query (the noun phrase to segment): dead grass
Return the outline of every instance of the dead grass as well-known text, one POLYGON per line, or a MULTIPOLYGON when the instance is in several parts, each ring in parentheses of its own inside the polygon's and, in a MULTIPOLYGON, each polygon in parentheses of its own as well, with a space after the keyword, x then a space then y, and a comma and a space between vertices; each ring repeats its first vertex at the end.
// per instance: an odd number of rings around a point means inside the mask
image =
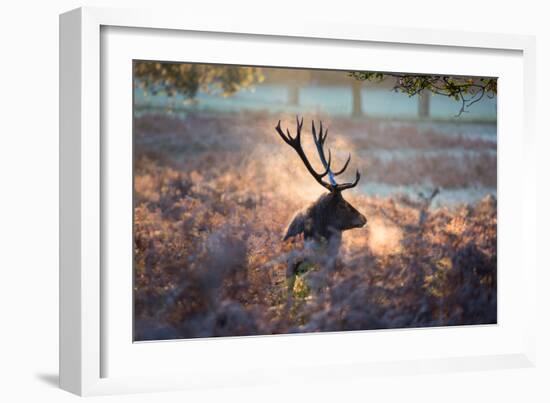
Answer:
MULTIPOLYGON (((394 328, 496 323, 496 199, 488 197, 474 205, 453 209, 442 208, 430 210, 421 225, 415 201, 371 198, 349 191, 346 198, 369 219, 366 228, 346 232, 337 262, 329 261, 320 247, 304 245, 301 239, 281 242, 283 231, 293 213, 320 194, 323 190, 305 174, 292 154, 278 143, 269 118, 253 116, 246 126, 236 117, 234 122, 196 117, 183 121, 157 117, 139 120, 136 125, 135 200, 134 250, 135 256, 135 331, 138 340, 394 328), (303 258, 308 262, 289 289, 288 266, 303 258), (271 136, 261 143, 254 140, 269 132, 271 136), (206 131, 216 132, 217 136, 205 135, 206 131)), ((418 168, 413 175, 422 175, 424 168, 418 168)))

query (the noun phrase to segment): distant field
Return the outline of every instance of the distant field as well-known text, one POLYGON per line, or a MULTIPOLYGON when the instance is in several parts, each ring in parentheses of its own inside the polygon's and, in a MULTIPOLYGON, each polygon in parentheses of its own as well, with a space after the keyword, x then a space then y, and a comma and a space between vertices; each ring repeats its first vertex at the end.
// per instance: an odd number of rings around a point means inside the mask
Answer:
MULTIPOLYGON (((496 124, 486 123, 404 122, 396 122, 371 118, 360 120, 342 117, 330 118, 322 114, 310 116, 317 119, 322 118, 330 128, 331 136, 329 142, 335 157, 344 160, 351 151, 353 155, 351 168, 359 168, 363 178, 357 191, 369 196, 386 197, 403 193, 414 198, 418 192, 428 193, 436 187, 442 191, 433 205, 454 205, 474 202, 488 195, 496 196, 497 155, 496 150, 496 124)), ((177 115, 155 114, 144 115, 136 119, 135 128, 136 147, 139 155, 155 154, 169 160, 172 165, 196 155, 213 154, 218 151, 237 158, 242 163, 241 159, 274 160, 273 167, 280 175, 292 167, 296 171, 294 181, 299 180, 302 188, 318 192, 317 185, 304 173, 294 155, 288 151, 273 130, 278 118, 282 117, 292 124, 293 114, 272 115, 262 112, 235 113, 230 115, 221 115, 211 112, 189 113, 186 119, 180 119, 177 115)), ((311 137, 305 135, 305 144, 311 143, 311 137)))

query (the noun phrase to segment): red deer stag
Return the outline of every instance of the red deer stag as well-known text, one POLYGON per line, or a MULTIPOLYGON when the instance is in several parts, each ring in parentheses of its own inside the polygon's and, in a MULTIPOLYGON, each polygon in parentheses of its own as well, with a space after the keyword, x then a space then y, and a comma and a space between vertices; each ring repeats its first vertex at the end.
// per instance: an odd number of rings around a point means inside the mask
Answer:
POLYGON ((337 183, 335 177, 343 173, 346 169, 351 159, 351 153, 340 171, 334 172, 331 167, 331 150, 328 151, 328 161, 325 156, 324 145, 328 135, 328 128, 323 134, 323 127, 321 122, 318 136, 312 120, 312 136, 324 169, 323 173, 318 173, 311 165, 301 145, 301 131, 303 124, 303 117, 300 121, 296 116, 297 130, 294 138, 287 129, 285 134, 281 128, 280 120, 275 128, 282 140, 294 149, 302 161, 308 171, 318 183, 329 191, 321 196, 306 209, 297 213, 288 226, 284 239, 285 240, 303 233, 305 240, 310 239, 325 241, 334 246, 337 253, 341 240, 341 233, 346 230, 363 227, 367 223, 367 219, 342 197, 342 191, 355 187, 361 178, 358 170, 353 183, 337 183), (322 179, 328 175, 328 182, 322 179))

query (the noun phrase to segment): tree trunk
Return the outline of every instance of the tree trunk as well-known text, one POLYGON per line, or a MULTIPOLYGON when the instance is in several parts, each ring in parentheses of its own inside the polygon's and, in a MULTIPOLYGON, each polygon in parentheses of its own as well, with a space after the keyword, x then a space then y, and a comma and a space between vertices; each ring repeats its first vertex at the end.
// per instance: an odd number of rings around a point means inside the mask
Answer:
POLYGON ((361 87, 361 82, 358 80, 353 80, 352 85, 352 116, 354 117, 358 117, 362 116, 362 110, 361 87))
POLYGON ((430 92, 425 90, 424 90, 419 93, 418 98, 418 116, 422 118, 428 118, 430 114, 430 92))

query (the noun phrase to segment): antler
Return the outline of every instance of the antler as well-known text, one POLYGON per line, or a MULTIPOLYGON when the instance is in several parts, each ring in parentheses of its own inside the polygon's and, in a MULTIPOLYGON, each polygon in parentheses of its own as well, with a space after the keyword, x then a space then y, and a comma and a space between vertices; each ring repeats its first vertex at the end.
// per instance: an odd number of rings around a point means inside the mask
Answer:
POLYGON ((296 151, 309 172, 317 182, 327 189, 332 192, 345 190, 356 186, 360 179, 359 171, 356 171, 356 177, 354 183, 348 183, 338 184, 334 177, 343 173, 346 169, 351 159, 351 153, 348 158, 343 167, 335 173, 331 169, 331 150, 328 151, 328 161, 325 156, 324 149, 324 144, 328 135, 328 128, 323 135, 323 129, 322 122, 320 122, 320 133, 317 135, 314 123, 312 120, 312 135, 321 161, 325 170, 322 174, 317 173, 313 168, 303 150, 301 143, 301 131, 303 124, 303 116, 300 121, 296 115, 296 120, 297 128, 295 137, 292 137, 288 129, 286 129, 286 135, 282 130, 280 124, 280 120, 275 128, 282 139, 296 151), (330 184, 326 182, 323 179, 328 174, 330 184))

